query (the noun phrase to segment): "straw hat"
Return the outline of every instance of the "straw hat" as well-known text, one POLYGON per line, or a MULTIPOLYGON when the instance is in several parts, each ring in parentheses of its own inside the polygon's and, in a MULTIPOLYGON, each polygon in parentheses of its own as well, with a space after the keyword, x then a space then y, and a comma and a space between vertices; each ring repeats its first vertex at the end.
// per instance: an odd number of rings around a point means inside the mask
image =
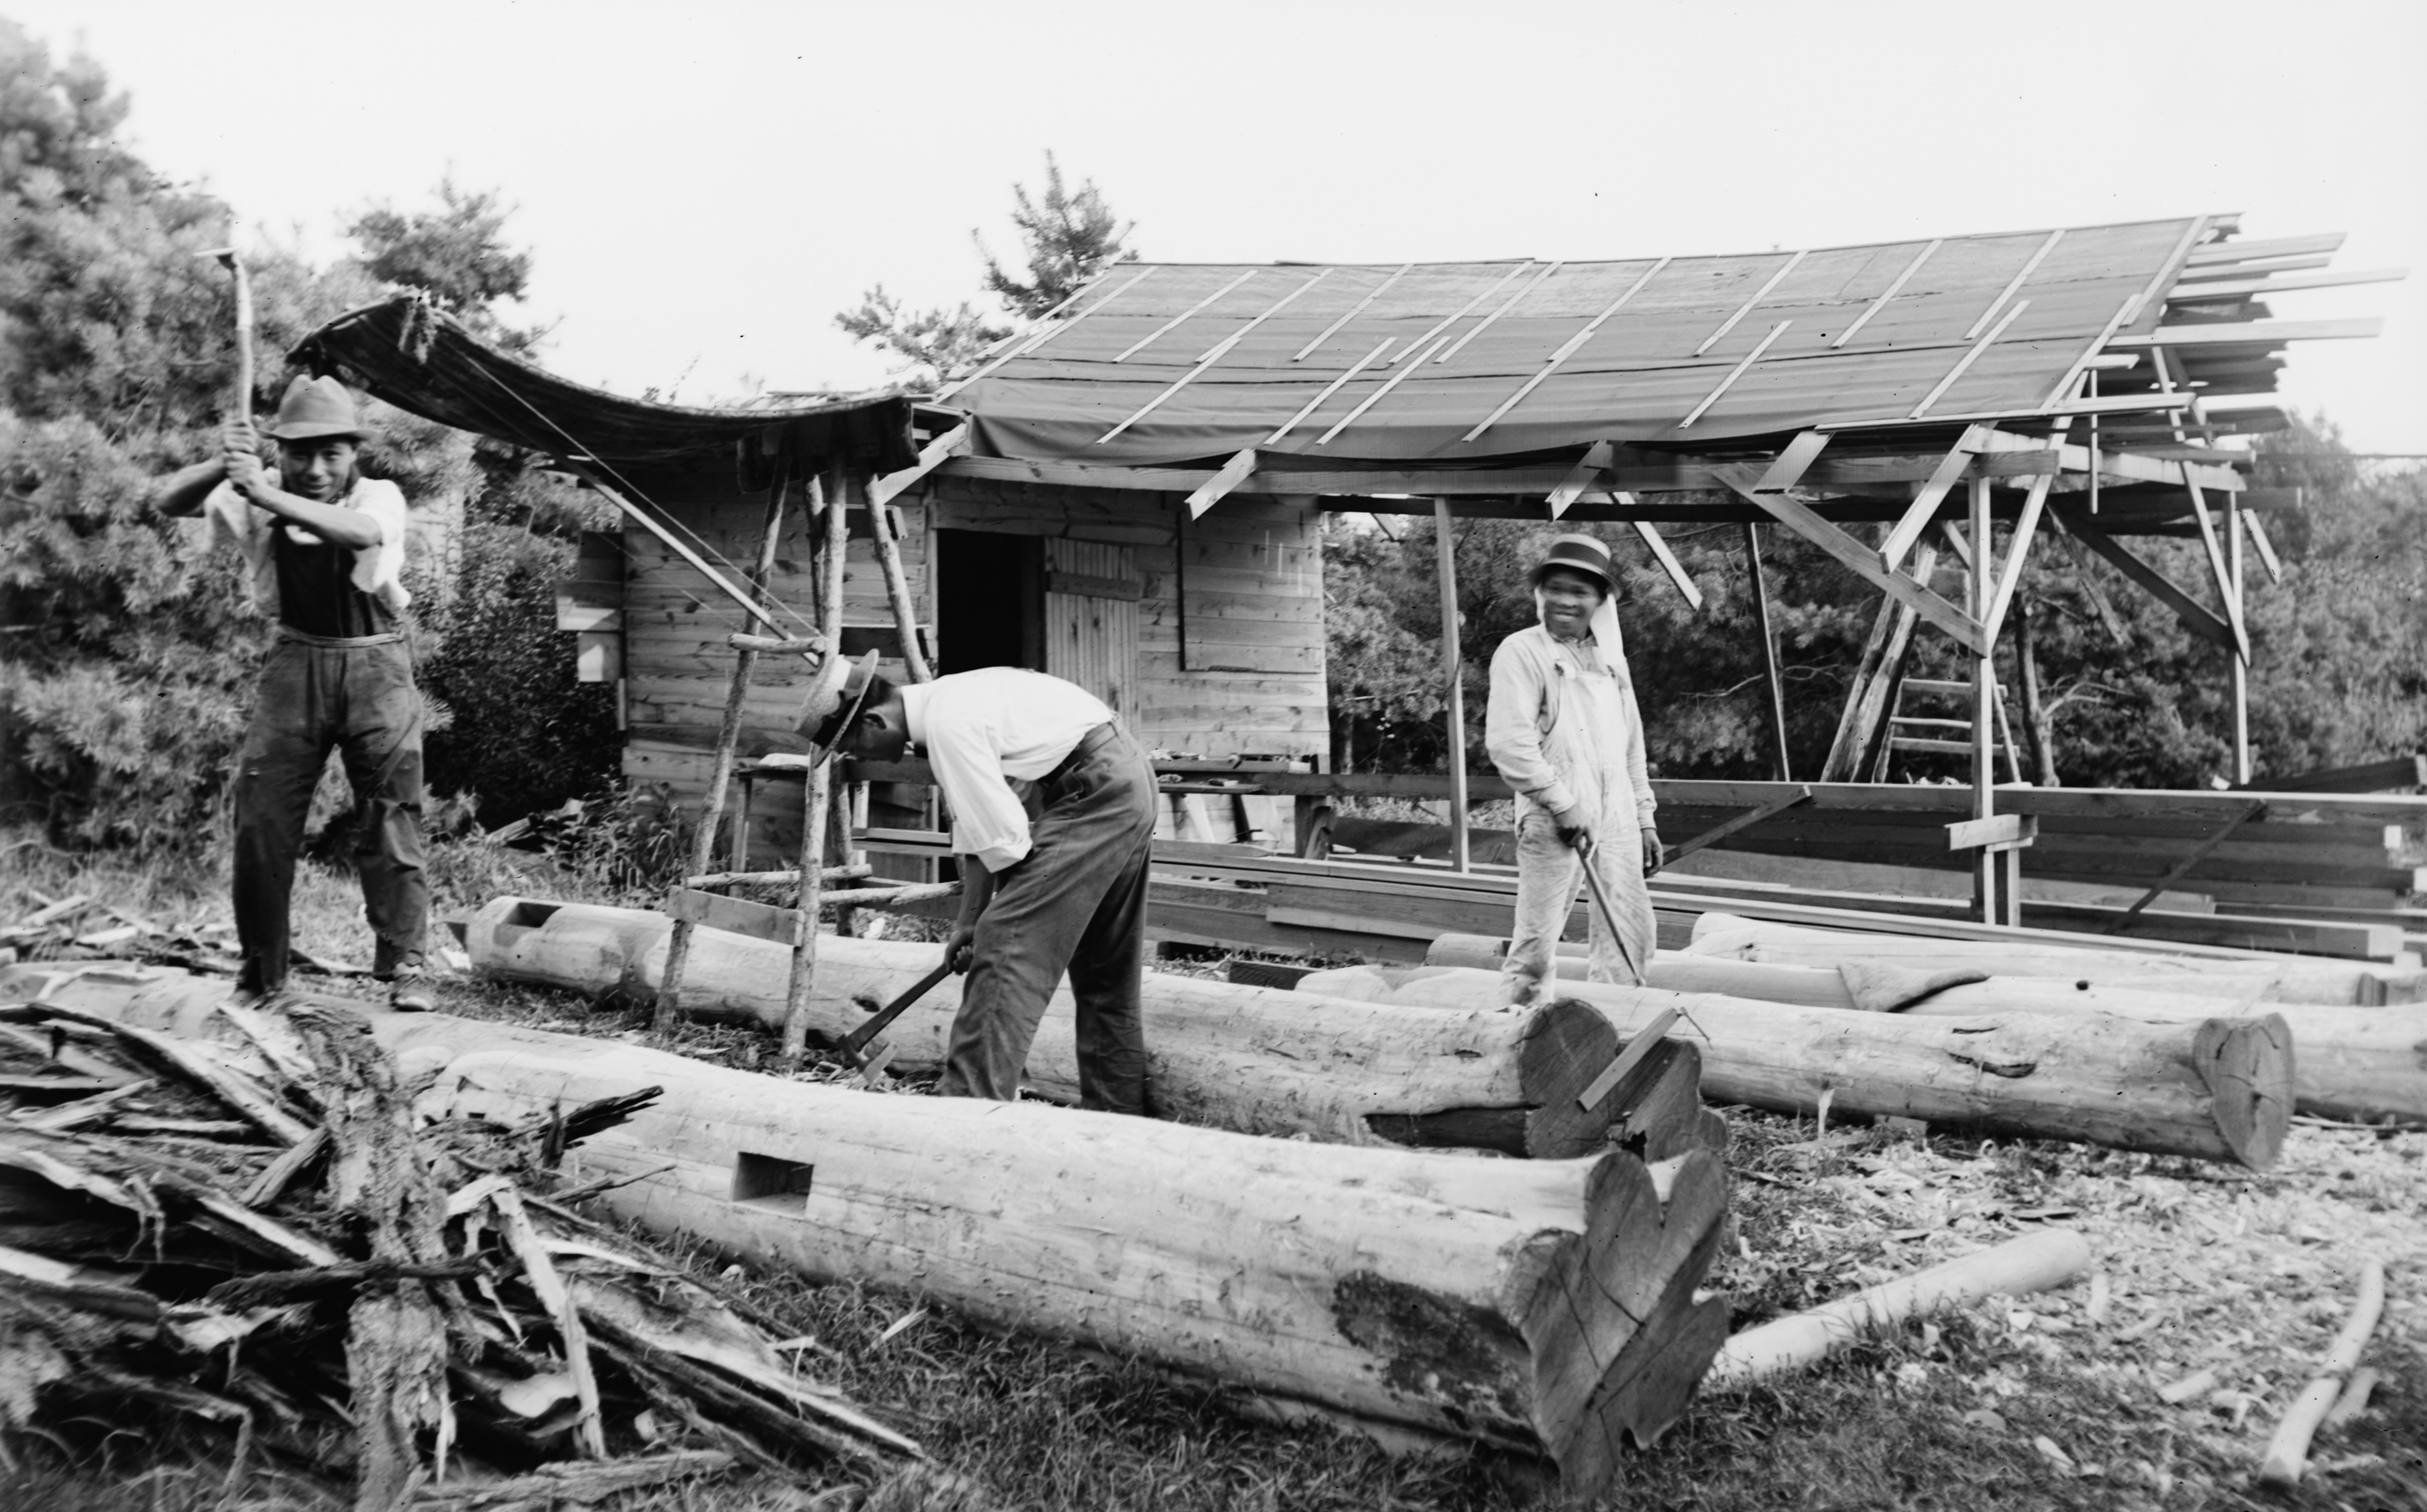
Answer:
POLYGON ((855 661, 838 654, 827 657, 812 680, 795 728, 811 742, 821 759, 831 755, 833 746, 856 721, 875 675, 879 654, 871 649, 855 661))
POLYGON ((1609 549, 1599 538, 1581 533, 1569 533, 1556 537, 1531 571, 1528 581, 1532 587, 1539 587, 1547 574, 1556 568, 1574 571, 1597 581, 1605 594, 1614 595, 1617 588, 1609 549))

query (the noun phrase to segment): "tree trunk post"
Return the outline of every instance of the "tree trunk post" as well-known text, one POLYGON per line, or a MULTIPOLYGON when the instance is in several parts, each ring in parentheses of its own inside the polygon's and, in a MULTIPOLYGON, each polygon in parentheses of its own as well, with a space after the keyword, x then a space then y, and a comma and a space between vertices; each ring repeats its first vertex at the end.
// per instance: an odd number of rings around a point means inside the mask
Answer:
POLYGON ((1791 781, 1783 687, 1767 603, 1765 574, 1760 552, 1757 525, 1748 520, 1743 526, 1752 597, 1763 657, 1774 747, 1773 762, 1778 782, 1791 781))
MULTIPOLYGON (((2254 765, 2249 735, 2248 707, 2248 663, 2237 653, 2230 659, 2230 686, 2233 725, 2234 782, 2245 787, 2253 781, 2254 765)), ((2224 495, 2229 571, 2236 602, 2242 602, 2244 590, 2243 559, 2244 523, 2235 495, 2224 495)))
POLYGON ((2018 677, 2025 734, 2033 762, 2036 785, 2044 788, 2061 787, 2054 758, 2052 723, 2048 717, 2036 659, 2031 613, 2028 597, 2018 594, 2013 605, 2018 677))
MULTIPOLYGON (((819 906, 832 794, 832 762, 823 760, 811 767, 806 779, 799 865, 802 876, 781 1045, 783 1064, 796 1068, 806 1054, 807 1009, 816 971, 819 906)), ((839 467, 823 479, 812 479, 808 504, 813 512, 823 505, 825 527, 820 578, 821 628, 835 657, 842 654, 840 640, 847 537, 846 505, 849 480, 839 467)))
MULTIPOLYGON (((716 837, 725 807, 735 765, 738 742, 757 653, 747 648, 736 648, 734 668, 715 749, 705 809, 697 825, 683 886, 688 886, 688 877, 705 875, 713 870, 716 837)), ((677 923, 670 947, 665 975, 652 1009, 652 1031, 662 1033, 671 1028, 679 1014, 678 1000, 694 924, 687 919, 677 923)), ((771 483, 759 552, 749 577, 750 593, 761 596, 777 554, 788 479, 785 460, 778 458, 771 483)), ((746 856, 733 857, 735 870, 746 867, 746 856)), ((738 814, 734 838, 740 843, 741 826, 738 814)))
POLYGON ((1442 636, 1447 689, 1446 713, 1451 785, 1449 820, 1453 867, 1462 873, 1470 869, 1470 851, 1466 754, 1464 740, 1461 656, 1451 509, 1446 497, 1434 498, 1437 537, 1437 562, 1442 606, 1442 636))

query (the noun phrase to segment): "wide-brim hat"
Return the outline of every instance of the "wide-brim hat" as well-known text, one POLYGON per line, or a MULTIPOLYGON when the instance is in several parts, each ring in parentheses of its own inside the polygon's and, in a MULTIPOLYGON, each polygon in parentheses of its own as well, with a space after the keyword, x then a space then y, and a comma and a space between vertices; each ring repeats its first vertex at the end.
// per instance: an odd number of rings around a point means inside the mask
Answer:
POLYGON ((1568 533, 1556 538, 1530 572, 1528 585, 1539 588, 1547 574, 1556 569, 1565 569, 1580 573, 1597 581, 1606 594, 1616 595, 1617 584, 1608 547, 1596 537, 1581 533, 1568 533))
POLYGON ((855 661, 839 654, 829 656, 813 677, 795 729, 809 740, 818 758, 829 757, 842 735, 856 722, 874 680, 879 653, 871 650, 855 661))
POLYGON ((334 377, 308 378, 298 376, 283 395, 275 421, 266 431, 274 441, 288 442, 341 437, 360 439, 367 433, 359 421, 354 398, 343 384, 334 377))

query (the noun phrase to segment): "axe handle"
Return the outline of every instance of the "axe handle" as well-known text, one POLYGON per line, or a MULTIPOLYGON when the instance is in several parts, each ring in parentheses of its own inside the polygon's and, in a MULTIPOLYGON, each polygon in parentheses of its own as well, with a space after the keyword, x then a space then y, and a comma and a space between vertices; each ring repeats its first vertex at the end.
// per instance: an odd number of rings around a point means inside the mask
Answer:
POLYGON ((1646 977, 1642 965, 1635 961, 1625 943, 1625 937, 1595 867, 1597 842, 1588 833, 1579 838, 1574 847, 1584 862, 1583 872, 1588 890, 1613 942, 1638 984, 1645 983, 1646 977))
POLYGON ((236 303, 236 371, 231 415, 251 423, 254 380, 254 312, 248 273, 240 260, 230 257, 227 263, 235 281, 236 303))
POLYGON ((848 1060, 858 1063, 868 1044, 951 972, 949 958, 930 971, 862 1026, 851 1032, 842 1042, 839 1052, 848 1060))

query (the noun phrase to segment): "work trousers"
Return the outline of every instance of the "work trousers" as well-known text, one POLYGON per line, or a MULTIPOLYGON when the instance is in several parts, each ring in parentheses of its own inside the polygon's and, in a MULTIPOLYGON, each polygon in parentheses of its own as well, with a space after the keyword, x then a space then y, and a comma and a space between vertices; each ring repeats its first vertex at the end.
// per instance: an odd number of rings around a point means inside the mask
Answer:
POLYGON ((289 898, 310 804, 331 747, 340 749, 347 777, 367 813, 354 837, 352 853, 377 946, 376 968, 384 975, 424 950, 429 910, 422 832, 423 783, 419 706, 409 650, 399 636, 305 642, 285 631, 265 663, 239 764, 235 793, 234 902, 246 989, 269 992, 284 984, 289 963, 289 898))
POLYGON ((1076 1002, 1076 1043, 1083 1107, 1142 1115, 1147 1113, 1148 1060, 1140 1023, 1144 938, 1157 785, 1149 764, 1126 734, 1109 723, 1089 733, 1060 768, 1038 785, 1041 811, 1031 824, 1031 853, 997 876, 994 897, 977 923, 972 956, 938 1089, 940 1094, 1015 1101, 1021 1071, 1041 1018, 1066 969, 1076 1002))
MULTIPOLYGON (((1599 772, 1599 782, 1568 777, 1581 803, 1595 810, 1595 870, 1623 934, 1615 935, 1588 897, 1590 948, 1587 975, 1594 984, 1640 984, 1637 969, 1649 964, 1656 939, 1656 924, 1642 870, 1642 834, 1633 817, 1631 792, 1620 772, 1599 772)), ((1514 928, 1503 969, 1504 997, 1512 1007, 1530 1007, 1541 1001, 1556 978, 1557 948, 1578 896, 1584 859, 1559 837, 1552 814, 1528 803, 1520 816, 1517 837, 1519 884, 1514 928)))

